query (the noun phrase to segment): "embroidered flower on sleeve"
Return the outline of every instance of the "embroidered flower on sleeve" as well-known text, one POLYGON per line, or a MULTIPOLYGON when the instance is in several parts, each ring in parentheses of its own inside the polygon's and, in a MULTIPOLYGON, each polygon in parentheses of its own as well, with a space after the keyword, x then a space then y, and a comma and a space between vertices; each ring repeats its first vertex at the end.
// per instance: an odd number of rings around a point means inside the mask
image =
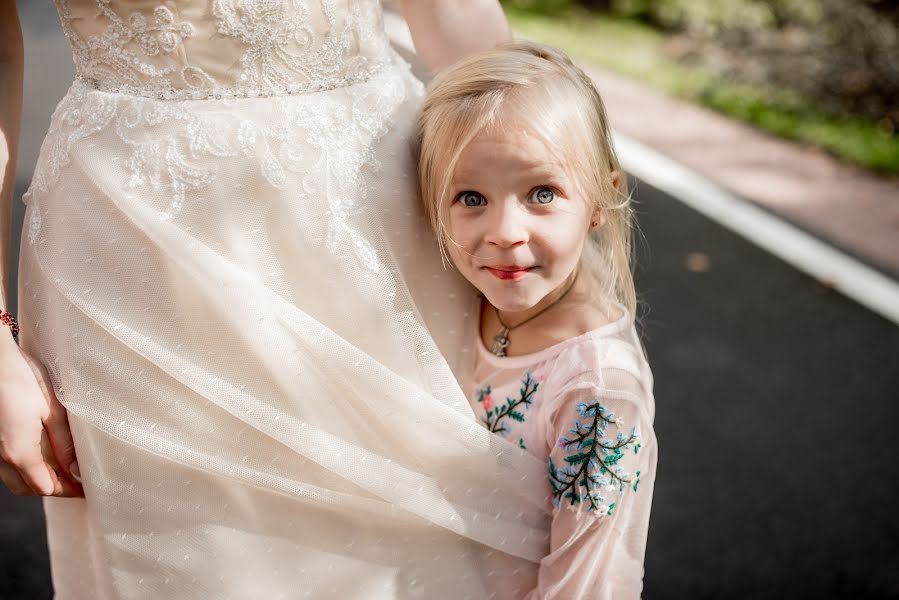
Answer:
POLYGON ((577 407, 578 417, 566 436, 560 437, 558 441, 559 448, 566 451, 564 464, 557 466, 551 457, 549 461, 549 472, 554 506, 560 509, 564 503, 568 509, 577 510, 584 506, 597 517, 610 515, 629 486, 636 492, 641 472, 627 473, 619 463, 625 456, 625 451, 631 449, 637 454, 640 448, 638 430, 633 426, 627 435, 622 430, 623 422, 598 401, 592 404, 580 403, 577 407), (608 431, 611 426, 617 430, 614 434, 608 431))

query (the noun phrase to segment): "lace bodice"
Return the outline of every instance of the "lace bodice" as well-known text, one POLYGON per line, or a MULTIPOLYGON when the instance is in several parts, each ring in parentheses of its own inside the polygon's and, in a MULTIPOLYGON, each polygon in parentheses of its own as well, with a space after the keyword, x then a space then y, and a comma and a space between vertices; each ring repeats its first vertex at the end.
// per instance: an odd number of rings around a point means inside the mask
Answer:
POLYGON ((331 89, 365 80, 387 63, 390 48, 381 21, 381 9, 378 0, 143 0, 56 0, 60 19, 73 51, 77 78, 94 89, 164 99, 196 99, 233 96, 246 97, 283 95, 331 89))

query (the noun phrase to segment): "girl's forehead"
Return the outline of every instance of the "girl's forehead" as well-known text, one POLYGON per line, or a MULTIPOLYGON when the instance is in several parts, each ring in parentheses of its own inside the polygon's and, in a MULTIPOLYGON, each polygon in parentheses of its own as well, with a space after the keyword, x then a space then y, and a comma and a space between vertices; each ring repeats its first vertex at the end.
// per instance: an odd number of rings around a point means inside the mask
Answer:
POLYGON ((461 175, 468 171, 481 171, 499 166, 521 170, 564 170, 566 162, 554 146, 550 144, 523 123, 514 126, 493 124, 480 131, 462 151, 456 166, 456 174, 461 175))
POLYGON ((521 115, 517 111, 506 108, 500 108, 496 115, 479 131, 475 138, 492 139, 500 139, 508 137, 538 137, 529 119, 521 115))

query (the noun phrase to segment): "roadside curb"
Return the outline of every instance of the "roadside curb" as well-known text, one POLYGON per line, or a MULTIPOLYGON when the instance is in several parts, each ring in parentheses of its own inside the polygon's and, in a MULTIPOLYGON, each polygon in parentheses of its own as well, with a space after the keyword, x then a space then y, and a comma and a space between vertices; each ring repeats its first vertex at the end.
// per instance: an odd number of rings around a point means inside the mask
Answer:
POLYGON ((894 280, 899 280, 899 178, 879 176, 839 161, 819 150, 794 142, 773 137, 748 125, 710 110, 666 95, 644 84, 590 65, 581 65, 601 92, 613 126, 617 131, 666 156, 713 183, 816 236, 894 280))

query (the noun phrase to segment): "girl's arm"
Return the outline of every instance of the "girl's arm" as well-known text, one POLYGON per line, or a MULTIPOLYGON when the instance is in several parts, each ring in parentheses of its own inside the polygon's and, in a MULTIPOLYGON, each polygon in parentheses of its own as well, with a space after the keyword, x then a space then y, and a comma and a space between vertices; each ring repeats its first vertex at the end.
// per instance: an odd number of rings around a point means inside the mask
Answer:
POLYGON ((639 386, 634 379, 633 393, 621 391, 611 394, 594 382, 583 382, 571 387, 550 413, 554 445, 549 458, 550 486, 554 493, 555 507, 551 529, 550 552, 540 563, 537 587, 526 596, 526 600, 573 598, 613 600, 639 598, 642 590, 643 563, 656 460, 656 450, 651 421, 640 405, 639 386))
POLYGON ((401 11, 408 24, 417 53, 433 74, 468 54, 493 47, 500 43, 511 40, 511 31, 502 9, 497 0, 401 0, 401 11))
MULTIPOLYGON (((81 486, 69 478, 69 467, 75 460, 74 447, 65 409, 55 396, 45 367, 19 347, 5 325, 0 325, 0 480, 16 495, 84 496, 81 486)), ((16 158, 21 117, 24 51, 15 0, 0 0, 0 173, 2 180, 0 187, 0 309, 8 309, 7 278, 12 207, 15 185, 16 158)))

